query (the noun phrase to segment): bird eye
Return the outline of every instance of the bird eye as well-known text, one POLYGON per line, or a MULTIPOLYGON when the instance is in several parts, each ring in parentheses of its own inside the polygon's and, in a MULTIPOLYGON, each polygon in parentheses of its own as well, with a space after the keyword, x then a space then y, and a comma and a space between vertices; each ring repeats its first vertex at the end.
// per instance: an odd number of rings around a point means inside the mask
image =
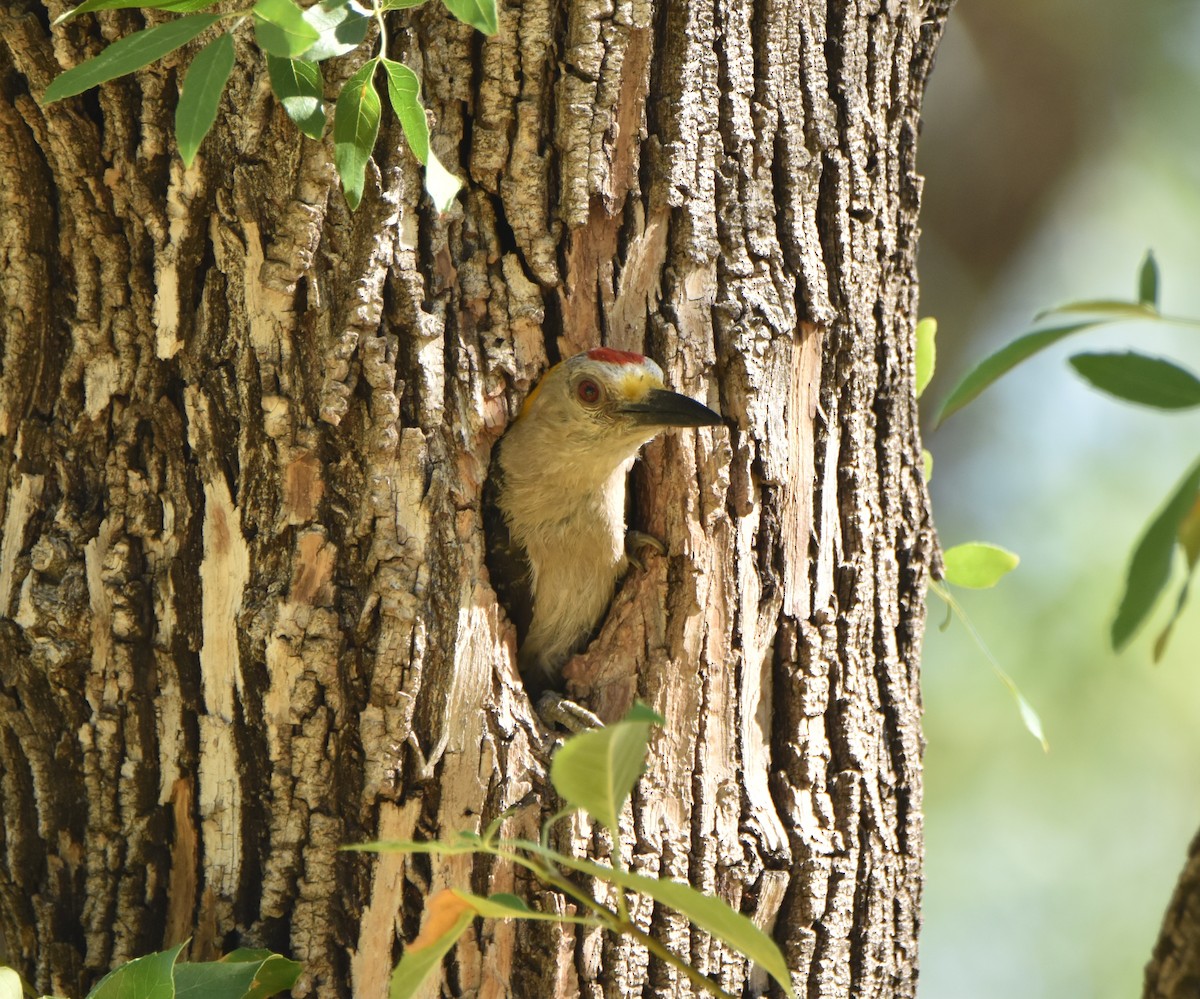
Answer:
POLYGON ((588 379, 580 381, 575 390, 580 401, 587 405, 594 405, 599 401, 601 394, 600 386, 593 380, 588 379))

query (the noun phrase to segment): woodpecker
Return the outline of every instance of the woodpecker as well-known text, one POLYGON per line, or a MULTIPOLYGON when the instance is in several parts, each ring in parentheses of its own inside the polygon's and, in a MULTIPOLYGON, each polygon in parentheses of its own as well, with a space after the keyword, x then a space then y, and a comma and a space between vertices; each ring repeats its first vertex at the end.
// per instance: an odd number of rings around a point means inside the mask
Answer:
POLYGON ((560 670, 567 660, 587 644, 607 610, 617 584, 633 560, 626 545, 662 547, 655 539, 637 532, 626 533, 626 478, 641 446, 668 427, 718 426, 722 418, 708 407, 684 395, 664 389, 662 368, 644 355, 598 347, 560 362, 542 377, 493 453, 484 506, 489 572, 493 586, 518 631, 518 667, 531 694, 560 689, 560 670))

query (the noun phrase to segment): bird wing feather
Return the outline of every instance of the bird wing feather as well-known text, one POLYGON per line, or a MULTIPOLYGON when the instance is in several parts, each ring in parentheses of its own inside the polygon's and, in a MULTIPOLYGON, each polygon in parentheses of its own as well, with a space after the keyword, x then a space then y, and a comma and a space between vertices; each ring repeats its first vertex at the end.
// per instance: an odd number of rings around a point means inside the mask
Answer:
POLYGON ((486 561, 491 582, 501 604, 516 627, 519 647, 528 632, 533 617, 533 597, 531 567, 524 547, 513 541, 506 519, 499 505, 499 496, 503 489, 503 472, 498 459, 499 446, 493 452, 488 478, 484 486, 482 510, 486 541, 486 561))

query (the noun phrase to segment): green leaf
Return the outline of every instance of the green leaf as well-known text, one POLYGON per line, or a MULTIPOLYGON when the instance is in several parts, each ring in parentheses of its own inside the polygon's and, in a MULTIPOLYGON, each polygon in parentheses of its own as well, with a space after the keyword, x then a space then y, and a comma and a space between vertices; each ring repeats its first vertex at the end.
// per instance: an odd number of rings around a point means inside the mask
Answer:
POLYGON ((327 0, 308 8, 303 13, 304 18, 318 33, 318 39, 305 53, 305 59, 315 62, 346 54, 358 47, 365 37, 371 20, 368 12, 352 0, 327 0))
POLYGON ((615 835, 618 830, 619 816, 626 800, 643 771, 651 724, 662 724, 662 718, 640 703, 635 705, 621 722, 569 738, 554 756, 551 767, 551 780, 558 793, 569 803, 585 810, 615 835))
POLYGON ((135 959, 119 967, 102 979, 88 994, 88 999, 173 999, 175 994, 173 973, 176 960, 184 944, 180 943, 174 948, 135 959))
POLYGON ((304 134, 312 139, 319 140, 323 133, 326 121, 324 106, 324 86, 319 66, 312 62, 280 58, 267 54, 267 65, 272 88, 287 114, 304 134))
POLYGON ((700 928, 714 936, 767 971, 780 985, 789 997, 795 997, 786 963, 777 945, 748 918, 730 908, 722 899, 702 893, 684 882, 649 877, 563 855, 530 841, 501 841, 501 846, 515 847, 546 858, 562 866, 649 897, 679 912, 700 928))
POLYGON ((422 984, 431 972, 440 966, 443 959, 476 916, 475 910, 455 893, 443 889, 428 900, 425 923, 418 937, 408 945, 390 980, 389 999, 409 999, 417 994, 422 984))
POLYGON ((1193 374, 1169 361, 1133 352, 1119 353, 1083 353, 1072 356, 1069 361, 1078 373, 1098 389, 1123 400, 1167 410, 1185 409, 1200 405, 1200 380, 1193 374))
POLYGON ((935 318, 928 317, 919 321, 916 325, 915 331, 916 353, 915 363, 916 397, 920 398, 933 376, 936 365, 936 344, 937 322, 935 318))
POLYGON ((290 0, 257 0, 252 9, 256 41, 261 49, 270 54, 283 58, 296 58, 306 53, 320 37, 319 31, 306 20, 300 8, 290 0))
POLYGON ((239 949, 226 956, 224 961, 261 959, 252 987, 246 993, 244 999, 264 999, 290 990, 298 979, 302 970, 302 965, 281 955, 259 950, 253 951, 244 951, 239 949), (241 957, 243 953, 259 955, 255 958, 241 957))
POLYGON ((1169 579, 1172 558, 1180 531, 1200 492, 1200 460, 1189 471, 1148 526, 1133 552, 1128 571, 1125 591, 1110 631, 1113 648, 1119 651, 1127 644, 1153 608, 1169 579))
POLYGON ((381 59, 386 74, 389 98, 394 112, 400 121, 407 142, 417 160, 424 165, 428 162, 429 148, 429 133, 425 110, 420 101, 420 82, 415 72, 403 64, 387 59, 381 59))
POLYGON ((1120 300, 1098 299, 1072 302, 1043 311, 1035 317, 1039 320, 1052 315, 1075 314, 1087 314, 1105 317, 1105 321, 1114 321, 1122 319, 1133 320, 1152 318, 1158 318, 1158 311, 1145 303, 1137 303, 1120 300))
POLYGON ((340 849, 348 851, 379 853, 393 852, 443 855, 449 856, 470 854, 477 852, 491 852, 477 835, 459 832, 453 841, 424 841, 390 840, 345 845, 340 849))
POLYGON ((365 170, 378 134, 381 110, 381 104, 372 82, 372 77, 378 64, 377 58, 367 62, 345 83, 336 103, 333 131, 335 162, 349 206, 353 210, 357 208, 361 200, 365 179, 365 170))
POLYGON ((179 963, 175 969, 175 999, 243 999, 253 983, 257 965, 247 964, 229 964, 219 961, 197 963, 179 963))
POLYGON ((223 957, 220 961, 197 963, 182 963, 175 966, 176 999, 267 999, 291 988, 302 970, 300 964, 265 949, 238 949, 223 957))
POLYGON ((1159 293, 1160 283, 1158 266, 1152 251, 1148 251, 1139 272, 1138 287, 1138 298, 1140 304, 1150 306, 1157 310, 1159 302, 1159 293))
POLYGON ((927 484, 932 479, 934 464, 934 460, 931 452, 927 449, 923 448, 922 453, 924 477, 927 484))
POLYGON ((485 34, 490 35, 496 34, 498 30, 498 21, 495 0, 443 0, 444 5, 456 18, 474 27, 485 34))
POLYGON ((1190 510, 1184 517, 1177 532, 1177 537, 1184 552, 1187 569, 1187 575, 1182 586, 1171 617, 1155 642, 1153 652, 1153 661, 1157 663, 1162 659, 1172 631, 1186 604, 1190 591, 1191 583, 1200 560, 1200 495, 1198 495, 1190 510))
POLYGON ((231 34, 222 34, 199 51, 192 60, 183 81, 175 116, 177 140, 181 157, 186 167, 192 165, 199 146, 215 121, 221 96, 234 64, 234 44, 231 34))
POLYGON ((42 98, 43 105, 78 94, 118 77, 141 69, 195 38, 221 18, 220 14, 192 14, 130 35, 111 44, 96 56, 62 73, 49 84, 42 98))
POLYGON ((1156 638, 1153 648, 1152 658, 1154 663, 1159 663, 1165 654, 1166 648, 1175 625, 1180 616, 1189 596, 1191 581, 1194 574, 1194 567, 1189 568, 1188 576, 1181 589, 1171 616, 1166 625, 1156 638))
POLYGON ((0 966, 0 999, 23 999, 23 991, 22 980, 16 971, 6 966, 0 966))
POLYGON ((186 13, 205 9, 216 4, 219 0, 86 0, 82 4, 60 15, 52 23, 54 27, 67 22, 82 14, 97 11, 137 8, 161 10, 179 13, 186 13))
POLYGON ((381 5, 381 9, 385 11, 394 10, 408 9, 423 5, 427 0, 385 0, 381 5))
POLYGON ((1003 576, 1012 571, 1019 564, 1019 556, 996 545, 979 542, 973 542, 954 546, 943 553, 945 569, 945 580, 950 584, 966 588, 983 589, 995 586, 1003 576))
POLYGON ((939 627, 942 632, 946 631, 950 623, 952 615, 957 617, 997 677, 1013 697, 1018 709, 1022 722, 1026 728, 1040 743, 1044 752, 1049 752, 1049 745, 1038 714, 1022 694, 1014 680, 1000 665, 985 643, 966 612, 944 584, 936 580, 930 580, 929 585, 930 590, 940 597, 947 605, 947 616, 945 622, 939 627))
POLYGON ((519 897, 509 893, 498 893, 486 898, 456 889, 450 889, 453 894, 471 906, 477 914, 485 918, 496 919, 518 918, 538 921, 567 922, 589 925, 600 925, 596 919, 587 917, 571 917, 549 912, 541 912, 532 909, 519 897))
POLYGON ((428 125, 424 108, 420 101, 420 82, 415 72, 403 64, 384 58, 381 62, 387 75, 387 84, 390 103, 401 124, 406 139, 414 155, 425 167, 425 187, 439 214, 447 211, 462 187, 460 179, 448 172, 430 148, 428 125))
POLYGON ((935 424, 940 424, 951 415, 964 407, 1008 371, 1031 356, 1076 332, 1095 326, 1095 322, 1081 322, 1063 326, 1050 328, 1029 333, 1008 344, 987 358, 966 375, 943 403, 935 419, 935 424))

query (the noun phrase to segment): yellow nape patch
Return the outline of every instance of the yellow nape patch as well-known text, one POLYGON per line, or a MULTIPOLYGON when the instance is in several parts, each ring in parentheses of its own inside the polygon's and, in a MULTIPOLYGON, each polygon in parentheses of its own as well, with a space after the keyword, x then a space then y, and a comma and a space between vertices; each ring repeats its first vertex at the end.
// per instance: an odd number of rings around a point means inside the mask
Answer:
POLYGON ((517 419, 526 416, 550 375, 560 367, 563 362, 560 362, 546 371, 525 399, 518 414, 517 419))

